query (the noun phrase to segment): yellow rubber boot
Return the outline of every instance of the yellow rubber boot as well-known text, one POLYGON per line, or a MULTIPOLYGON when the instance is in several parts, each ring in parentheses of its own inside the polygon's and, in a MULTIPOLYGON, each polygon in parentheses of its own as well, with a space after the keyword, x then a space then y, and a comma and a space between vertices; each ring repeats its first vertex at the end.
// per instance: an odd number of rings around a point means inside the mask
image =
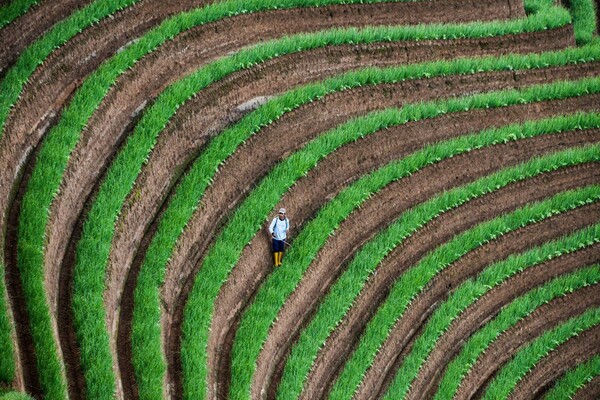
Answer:
POLYGON ((275 267, 279 266, 279 259, 278 254, 280 253, 276 252, 273 252, 274 260, 274 265, 275 267))
POLYGON ((283 265, 282 264, 282 260, 283 252, 279 252, 279 266, 283 265))

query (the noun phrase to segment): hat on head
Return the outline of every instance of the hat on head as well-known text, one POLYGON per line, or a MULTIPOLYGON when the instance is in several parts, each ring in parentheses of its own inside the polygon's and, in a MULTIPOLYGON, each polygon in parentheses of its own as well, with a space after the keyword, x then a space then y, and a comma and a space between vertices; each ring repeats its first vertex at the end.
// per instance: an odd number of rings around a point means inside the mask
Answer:
POLYGON ((279 213, 281 213, 285 214, 286 212, 285 208, 280 208, 279 211, 279 213))

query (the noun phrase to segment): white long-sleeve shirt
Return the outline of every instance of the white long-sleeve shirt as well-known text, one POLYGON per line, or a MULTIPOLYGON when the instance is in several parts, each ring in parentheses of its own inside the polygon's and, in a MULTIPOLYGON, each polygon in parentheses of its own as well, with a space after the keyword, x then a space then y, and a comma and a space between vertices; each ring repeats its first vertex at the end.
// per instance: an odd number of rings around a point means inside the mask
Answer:
POLYGON ((282 220, 277 216, 272 221, 269 227, 269 232, 274 235, 275 239, 280 240, 285 240, 287 236, 287 232, 289 229, 289 221, 287 217, 282 220))

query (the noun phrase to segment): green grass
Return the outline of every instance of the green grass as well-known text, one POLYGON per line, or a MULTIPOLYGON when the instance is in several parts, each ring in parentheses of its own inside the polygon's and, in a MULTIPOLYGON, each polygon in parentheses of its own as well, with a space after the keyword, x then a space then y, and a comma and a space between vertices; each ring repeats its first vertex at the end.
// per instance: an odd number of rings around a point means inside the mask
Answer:
POLYGON ((600 324, 600 308, 595 308, 587 311, 581 315, 570 319, 569 321, 554 328, 546 331, 539 337, 517 352, 513 358, 499 371, 490 384, 483 398, 486 399, 494 399, 507 398, 514 389, 518 383, 539 361, 568 340, 577 336, 584 331, 600 324))
MULTIPOLYGON (((485 131, 478 135, 469 135, 432 145, 401 160, 394 162, 350 186, 324 207, 318 214, 298 235, 292 248, 286 256, 286 268, 274 272, 257 293, 256 298, 243 317, 234 346, 234 352, 239 351, 242 355, 234 354, 234 360, 242 359, 241 366, 250 363, 249 359, 255 359, 278 312, 287 297, 294 291, 306 269, 324 243, 343 219, 355 208, 383 187, 393 181, 414 173, 425 166, 473 149, 551 132, 546 129, 557 120, 546 120, 485 131)), ((361 289, 365 281, 389 247, 381 242, 386 234, 366 245, 349 265, 347 270, 333 287, 330 293, 321 303, 315 317, 301 335, 297 345, 293 349, 285 370, 279 390, 279 398, 296 398, 300 393, 303 381, 317 352, 333 328, 339 323, 361 289)), ((579 117, 574 117, 571 124, 561 125, 560 129, 587 126, 574 121, 579 117)), ((486 192, 475 192, 476 184, 463 190, 472 197, 486 192)), ((498 177, 489 183, 499 187, 498 177)), ((456 206, 469 199, 467 194, 456 206)), ((508 179, 514 179, 514 175, 507 174, 508 179)), ((431 218, 439 214, 436 209, 431 218)), ((243 371, 236 371, 236 377, 243 371)), ((517 174, 522 174, 522 167, 517 174)), ((523 174, 524 178, 531 175, 523 174)))
POLYGON ((39 0, 14 0, 9 3, 0 7, 0 30, 6 26, 22 15, 31 7, 39 2, 39 0))
POLYGON ((592 0, 571 0, 570 9, 573 20, 575 37, 578 45, 585 44, 591 42, 595 34, 597 26, 596 15, 596 3, 592 0))
MULTIPOLYGON (((13 331, 8 313, 8 308, 6 288, 4 279, 0 279, 0 284, 0 382, 9 383, 13 382, 15 375, 15 365, 13 343, 11 333, 13 331)), ((5 269, 4 265, 0 260, 0 276, 5 278, 5 269)))
POLYGON ((547 200, 531 204, 517 210, 481 224, 457 236, 451 241, 439 247, 421 260, 418 264, 407 271, 395 282, 387 298, 367 325, 356 349, 345 365, 339 377, 334 384, 330 396, 335 399, 350 397, 356 389, 394 325, 403 315, 409 305, 419 294, 430 280, 452 263, 479 246, 507 233, 529 224, 596 200, 600 197, 600 186, 591 186, 584 189, 558 194, 547 200))
POLYGON ((545 397, 545 400, 557 400, 570 399, 582 388, 587 384, 600 375, 600 355, 595 355, 587 361, 579 365, 575 368, 567 372, 564 377, 557 381, 553 388, 549 390, 545 397))
MULTIPOLYGON (((396 398, 404 398, 410 389, 422 366, 440 338, 451 326, 467 308, 472 306, 483 296, 504 283, 513 276, 527 269, 564 255, 569 254, 600 241, 600 224, 580 231, 559 240, 550 242, 521 254, 511 256, 505 260, 495 263, 486 269, 475 278, 472 278, 461 284, 449 298, 437 308, 427 324, 423 332, 416 340, 408 355, 404 359, 384 397, 385 399, 396 398)), ((532 294, 518 298, 507 308, 502 316, 504 325, 492 324, 494 329, 488 337, 492 339, 511 326, 515 324, 526 315, 549 300, 548 296, 557 293, 562 293, 566 290, 572 291, 574 284, 578 284, 579 275, 575 274, 566 279, 554 280, 552 284, 531 293, 537 293, 537 297, 531 298, 532 294)), ((590 271, 595 283, 600 279, 600 270, 597 266, 590 271)))
POLYGON ((0 400, 34 400, 33 398, 25 393, 19 392, 7 392, 9 393, 0 394, 0 400))

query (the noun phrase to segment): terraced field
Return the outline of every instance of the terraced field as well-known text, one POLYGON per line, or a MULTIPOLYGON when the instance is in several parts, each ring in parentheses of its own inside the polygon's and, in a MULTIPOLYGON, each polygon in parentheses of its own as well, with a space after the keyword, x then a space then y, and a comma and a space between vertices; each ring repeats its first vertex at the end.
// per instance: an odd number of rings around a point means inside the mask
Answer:
POLYGON ((594 0, 222 0, 218 1, 98 0, 0 0, 0 270, 0 398, 5 399, 351 399, 600 399, 600 40, 597 36, 598 11, 594 0), (282 267, 274 267, 267 228, 279 207, 287 208, 291 231, 282 267))

